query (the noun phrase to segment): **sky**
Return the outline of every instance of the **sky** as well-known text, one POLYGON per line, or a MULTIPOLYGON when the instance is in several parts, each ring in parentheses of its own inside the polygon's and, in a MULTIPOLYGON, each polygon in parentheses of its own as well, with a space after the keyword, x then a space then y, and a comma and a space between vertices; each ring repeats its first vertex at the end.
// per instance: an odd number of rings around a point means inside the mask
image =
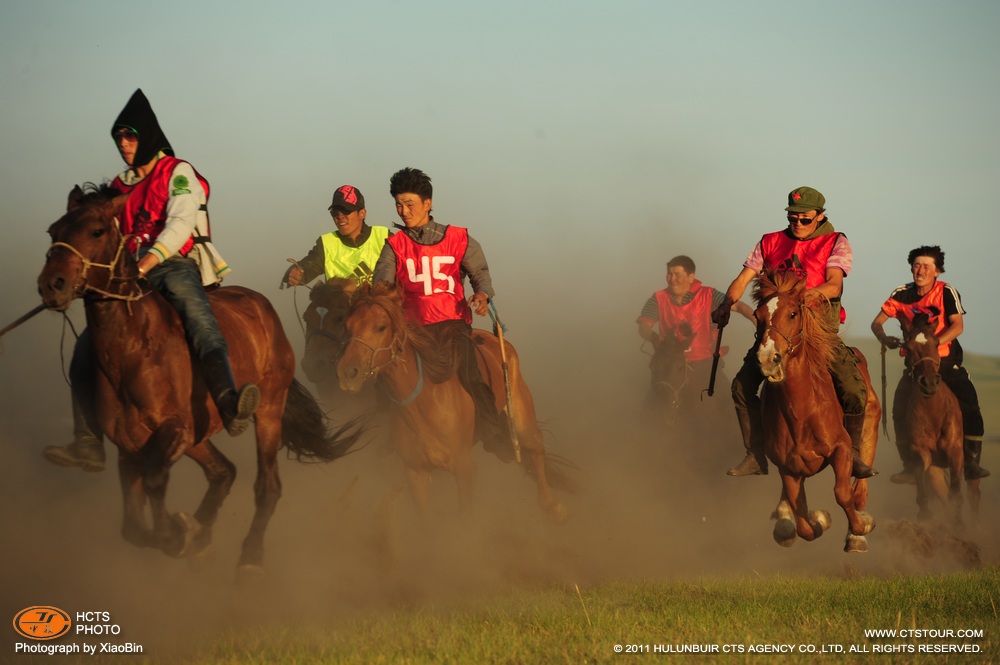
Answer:
POLYGON ((945 278, 959 288, 967 313, 963 345, 972 352, 1000 356, 1000 316, 991 301, 988 264, 995 259, 989 195, 1000 179, 1000 134, 997 130, 1000 5, 993 2, 622 2, 618 3, 389 1, 248 3, 194 2, 146 3, 4 0, 0 8, 0 179, 5 235, 0 251, 0 319, 11 320, 37 303, 35 279, 47 248, 46 227, 60 215, 73 184, 109 180, 123 167, 109 136, 110 125, 137 86, 147 94, 178 156, 191 162, 213 185, 210 207, 216 244, 235 270, 229 281, 258 288, 288 313, 290 296, 276 288, 290 258, 300 258, 331 225, 326 210, 334 188, 349 182, 365 193, 371 224, 398 222, 388 192, 389 175, 406 165, 421 168, 434 178, 436 220, 469 228, 489 257, 501 311, 522 317, 513 324, 531 329, 538 309, 570 326, 599 322, 630 328, 648 295, 663 285, 666 260, 680 253, 694 257, 701 280, 724 291, 761 234, 783 228, 787 192, 805 184, 825 193, 830 220, 853 244, 856 264, 845 284, 846 336, 863 336, 891 289, 911 279, 905 257, 913 246, 939 243, 947 253, 945 278))

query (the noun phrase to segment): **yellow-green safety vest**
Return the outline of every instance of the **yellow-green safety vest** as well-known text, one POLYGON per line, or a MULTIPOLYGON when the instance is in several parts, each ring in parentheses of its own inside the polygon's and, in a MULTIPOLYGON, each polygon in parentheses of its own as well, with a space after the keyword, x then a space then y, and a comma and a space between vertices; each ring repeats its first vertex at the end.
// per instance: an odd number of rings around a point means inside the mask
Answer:
POLYGON ((371 232, 367 241, 359 247, 350 247, 344 244, 334 231, 321 236, 323 242, 325 261, 324 265, 326 279, 337 278, 355 277, 361 283, 370 282, 372 278, 374 269, 390 229, 383 226, 371 226, 371 232))

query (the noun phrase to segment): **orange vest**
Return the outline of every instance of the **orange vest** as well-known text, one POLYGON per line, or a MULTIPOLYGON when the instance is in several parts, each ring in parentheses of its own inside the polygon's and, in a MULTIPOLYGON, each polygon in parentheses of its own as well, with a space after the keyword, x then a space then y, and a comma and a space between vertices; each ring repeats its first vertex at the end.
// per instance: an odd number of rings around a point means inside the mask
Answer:
MULTIPOLYGON (((790 271, 800 278, 805 276, 807 288, 814 288, 826 282, 827 262, 832 253, 835 244, 842 234, 838 232, 825 234, 811 239, 800 240, 783 231, 763 235, 761 242, 764 270, 768 273, 782 273, 790 271)), ((846 319, 846 312, 841 304, 839 316, 842 324, 846 319)))
MULTIPOLYGON (((891 298, 883 304, 882 311, 892 317, 911 323, 917 314, 927 314, 935 327, 935 335, 939 336, 949 324, 945 314, 944 293, 947 283, 937 280, 931 290, 914 303, 902 303, 891 298)), ((938 347, 940 357, 947 357, 951 352, 951 343, 949 342, 938 347)), ((900 355, 905 356, 905 348, 900 347, 900 355)))
POLYGON ((395 233, 386 240, 396 255, 396 283, 402 287, 404 298, 404 309, 409 319, 423 325, 452 320, 461 320, 471 324, 472 320, 471 310, 464 296, 463 277, 460 266, 468 245, 468 233, 466 228, 448 226, 442 239, 433 245, 422 245, 413 241, 405 232, 395 233))

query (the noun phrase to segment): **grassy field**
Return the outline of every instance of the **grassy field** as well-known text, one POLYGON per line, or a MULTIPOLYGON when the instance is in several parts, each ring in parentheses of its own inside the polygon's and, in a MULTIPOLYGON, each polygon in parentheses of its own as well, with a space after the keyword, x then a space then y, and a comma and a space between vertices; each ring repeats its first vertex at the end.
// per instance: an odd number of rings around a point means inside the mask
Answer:
MULTIPOLYGON (((847 663, 1000 663, 1000 621, 996 610, 1000 597, 1000 572, 993 567, 970 573, 885 578, 771 577, 714 578, 688 582, 653 580, 617 581, 582 590, 575 588, 524 589, 450 605, 388 611, 347 620, 334 617, 228 632, 202 642, 187 635, 184 647, 168 660, 130 656, 129 662, 243 665, 354 663, 606 663, 683 656, 676 651, 696 645, 703 653, 682 655, 701 663, 815 662, 817 658, 847 663), (868 630, 941 631, 893 637, 874 637, 868 630), (959 654, 939 651, 958 648, 974 650, 959 654), (616 653, 616 644, 639 653, 616 653)), ((102 662, 92 657, 77 662, 102 662)))

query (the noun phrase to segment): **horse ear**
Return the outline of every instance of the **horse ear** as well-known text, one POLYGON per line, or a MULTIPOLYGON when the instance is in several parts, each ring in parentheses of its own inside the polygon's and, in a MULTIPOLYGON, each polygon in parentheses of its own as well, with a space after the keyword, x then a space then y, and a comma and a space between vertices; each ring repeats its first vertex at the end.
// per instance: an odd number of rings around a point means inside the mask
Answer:
POLYGON ((105 206, 105 210, 108 215, 114 217, 118 217, 124 208, 129 194, 121 194, 111 199, 105 206))
POLYGON ((358 288, 359 284, 356 279, 350 279, 344 283, 343 288, 343 292, 349 297, 353 297, 358 288))
POLYGON ((71 211, 80 206, 80 202, 84 195, 82 188, 79 185, 75 185, 68 195, 67 202, 67 212, 71 211))

